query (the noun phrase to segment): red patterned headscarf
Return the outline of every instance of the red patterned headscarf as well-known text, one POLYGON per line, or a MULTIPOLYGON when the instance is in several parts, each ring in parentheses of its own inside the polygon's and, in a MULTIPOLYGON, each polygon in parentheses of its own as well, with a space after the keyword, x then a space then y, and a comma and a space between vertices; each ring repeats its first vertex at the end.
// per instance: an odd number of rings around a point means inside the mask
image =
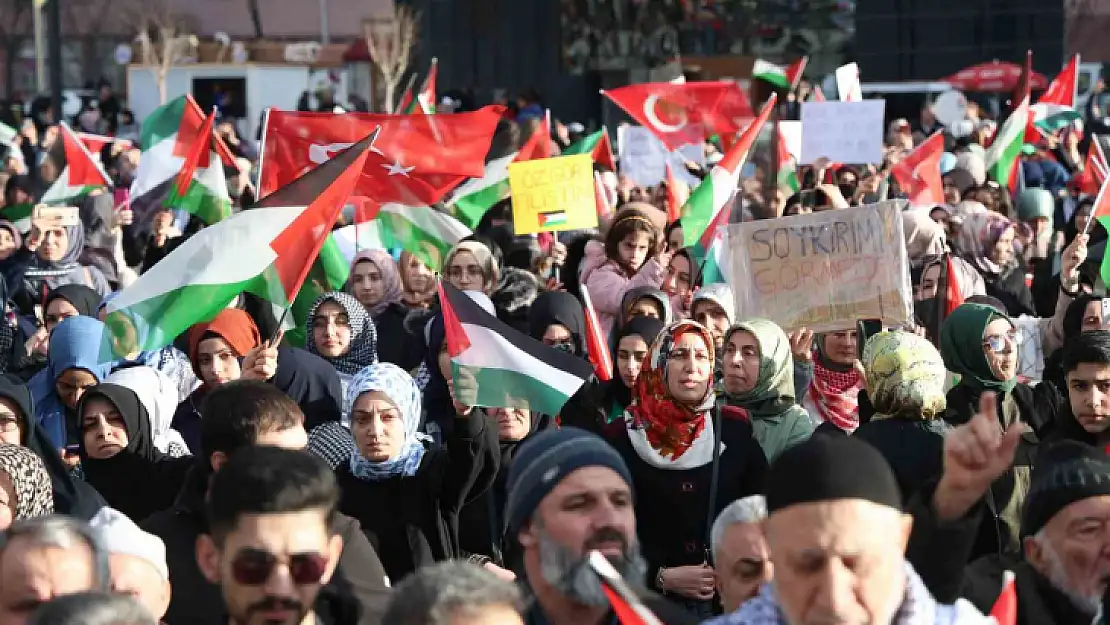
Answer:
POLYGON ((633 400, 628 409, 630 415, 629 428, 644 430, 649 444, 662 456, 678 459, 685 453, 705 428, 705 416, 714 405, 715 397, 713 386, 714 343, 710 332, 700 324, 690 321, 679 321, 665 328, 653 342, 633 390, 633 400), (674 346, 683 335, 694 332, 704 340, 710 358, 709 375, 706 393, 699 404, 694 406, 678 402, 672 398, 667 382, 667 367, 674 346))

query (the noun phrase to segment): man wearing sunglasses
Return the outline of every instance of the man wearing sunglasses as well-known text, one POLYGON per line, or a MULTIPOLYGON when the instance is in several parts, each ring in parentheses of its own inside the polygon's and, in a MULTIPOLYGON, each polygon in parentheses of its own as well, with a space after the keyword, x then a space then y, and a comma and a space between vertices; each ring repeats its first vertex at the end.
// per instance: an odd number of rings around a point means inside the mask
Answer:
POLYGON ((234 454, 213 478, 207 504, 210 532, 197 539, 196 560, 207 580, 220 586, 228 616, 227 625, 323 625, 313 610, 317 595, 335 571, 344 540, 333 530, 339 491, 333 474, 321 460, 304 452, 268 447, 249 447, 234 454))

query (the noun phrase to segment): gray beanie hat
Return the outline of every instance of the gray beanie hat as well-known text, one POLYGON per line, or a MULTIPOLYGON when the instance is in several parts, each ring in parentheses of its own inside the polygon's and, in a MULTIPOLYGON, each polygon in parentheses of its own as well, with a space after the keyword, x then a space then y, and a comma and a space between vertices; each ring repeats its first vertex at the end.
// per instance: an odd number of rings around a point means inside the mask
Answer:
POLYGON ((619 453, 602 438, 585 430, 572 427, 546 430, 526 440, 518 449, 509 472, 507 481, 506 530, 511 534, 516 532, 529 520, 543 498, 562 480, 577 469, 593 466, 607 467, 619 474, 631 488, 632 480, 629 470, 619 453))

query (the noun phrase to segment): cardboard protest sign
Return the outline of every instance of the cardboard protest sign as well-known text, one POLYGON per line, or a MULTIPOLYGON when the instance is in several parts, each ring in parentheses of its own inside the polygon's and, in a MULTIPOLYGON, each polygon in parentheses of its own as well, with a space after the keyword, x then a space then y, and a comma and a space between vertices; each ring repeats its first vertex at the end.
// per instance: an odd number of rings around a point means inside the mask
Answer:
POLYGON ((908 325, 912 318, 912 295, 901 213, 907 202, 899 200, 845 209, 735 224, 728 227, 731 263, 730 284, 736 297, 737 319, 759 317, 773 320, 788 332, 805 326, 816 333, 851 328, 860 319, 880 319, 888 326, 908 325))
POLYGON ((885 106, 885 100, 865 100, 857 102, 803 102, 801 116, 802 127, 800 164, 813 164, 818 158, 826 158, 833 162, 852 164, 881 163, 883 159, 883 129, 885 106))
POLYGON ((74 227, 81 224, 78 207, 50 206, 43 204, 39 204, 34 207, 32 215, 32 225, 43 231, 54 228, 69 227, 74 227))
POLYGON ((672 153, 649 129, 641 126, 621 126, 618 130, 619 167, 621 174, 626 175, 639 186, 646 187, 655 186, 664 181, 666 163, 670 164, 675 176, 692 187, 696 186, 700 181, 689 173, 684 166, 684 159, 692 160, 700 165, 706 164, 702 146, 687 145, 672 153))
POLYGON ((590 153, 577 155, 541 159, 510 164, 508 168, 513 210, 514 230, 517 235, 545 232, 595 228, 597 224, 596 200, 594 192, 593 163, 590 153))

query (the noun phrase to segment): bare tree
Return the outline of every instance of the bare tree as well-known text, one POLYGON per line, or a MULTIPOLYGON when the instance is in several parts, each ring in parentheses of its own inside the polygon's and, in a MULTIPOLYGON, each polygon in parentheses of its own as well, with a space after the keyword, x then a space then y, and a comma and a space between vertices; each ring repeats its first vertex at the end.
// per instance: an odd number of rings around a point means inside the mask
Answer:
POLYGON ((397 88, 405 75, 410 63, 412 52, 415 47, 418 33, 418 14, 407 6, 394 2, 392 14, 382 18, 378 18, 368 21, 365 26, 365 34, 368 52, 382 77, 384 88, 384 102, 387 112, 393 113, 396 104, 394 100, 397 88))
POLYGON ((167 78, 170 69, 183 61, 197 58, 198 39, 193 33, 194 19, 174 11, 168 0, 135 0, 130 11, 130 20, 137 33, 135 39, 140 48, 140 61, 142 65, 153 68, 156 74, 160 104, 165 104, 167 100, 167 78))
POLYGON ((248 0, 248 9, 250 17, 255 33, 255 38, 260 40, 264 38, 264 35, 259 0, 248 0))

